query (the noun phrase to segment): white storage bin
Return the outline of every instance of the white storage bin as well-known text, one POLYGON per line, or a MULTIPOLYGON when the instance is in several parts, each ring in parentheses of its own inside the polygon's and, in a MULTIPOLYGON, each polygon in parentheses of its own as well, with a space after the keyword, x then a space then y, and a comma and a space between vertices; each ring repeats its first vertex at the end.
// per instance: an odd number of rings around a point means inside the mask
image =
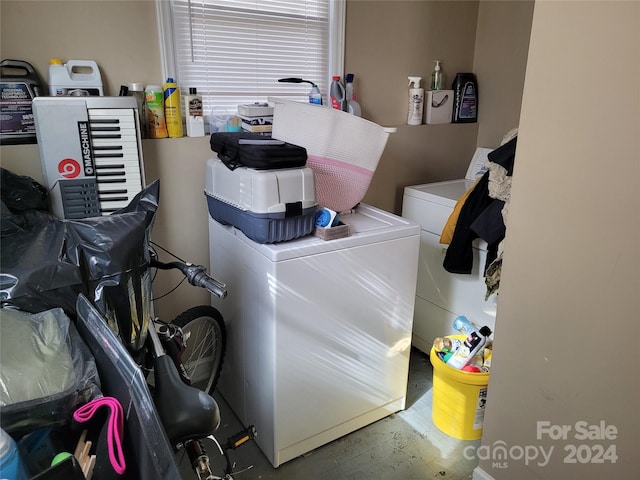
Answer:
POLYGON ((270 170, 256 170, 244 167, 230 170, 215 156, 207 161, 205 194, 207 198, 209 213, 213 219, 223 224, 232 225, 240 229, 246 236, 259 243, 271 243, 289 240, 310 234, 314 229, 317 206, 313 171, 308 167, 270 170))

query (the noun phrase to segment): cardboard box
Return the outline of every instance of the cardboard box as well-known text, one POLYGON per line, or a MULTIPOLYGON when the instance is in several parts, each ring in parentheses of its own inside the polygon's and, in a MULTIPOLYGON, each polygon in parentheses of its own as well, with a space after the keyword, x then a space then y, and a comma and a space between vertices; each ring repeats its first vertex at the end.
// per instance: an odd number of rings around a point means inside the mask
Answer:
POLYGON ((273 127, 271 124, 265 125, 256 125, 248 124, 243 121, 241 125, 242 129, 245 131, 255 133, 259 133, 272 132, 273 127))
POLYGON ((332 240, 346 237, 350 236, 350 225, 339 222, 337 226, 331 227, 316 227, 314 231, 314 235, 324 240, 332 240))

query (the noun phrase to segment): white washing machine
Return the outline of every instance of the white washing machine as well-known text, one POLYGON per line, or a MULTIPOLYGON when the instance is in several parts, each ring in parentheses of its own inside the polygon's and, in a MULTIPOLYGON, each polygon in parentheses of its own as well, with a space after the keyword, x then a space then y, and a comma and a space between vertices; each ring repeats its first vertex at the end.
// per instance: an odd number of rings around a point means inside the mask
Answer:
POLYGON ((487 243, 479 239, 474 240, 473 270, 471 274, 451 274, 444 269, 443 261, 448 246, 439 243, 442 231, 459 198, 465 193, 486 170, 484 166, 488 154, 492 149, 478 148, 470 164, 465 179, 460 179, 405 187, 403 198, 402 216, 421 224, 420 245, 420 255, 416 293, 412 344, 428 354, 435 337, 458 333, 452 326, 453 320, 461 314, 479 326, 487 325, 494 331, 496 308, 496 294, 485 300, 486 288, 483 275, 487 252, 487 243))
POLYGON ((211 273, 227 283, 228 297, 221 301, 214 298, 213 303, 224 315, 228 331, 228 345, 219 390, 243 423, 255 425, 258 431, 257 444, 275 467, 291 459, 404 408, 406 396, 420 237, 419 224, 362 203, 352 214, 341 214, 340 219, 352 229, 349 237, 327 241, 311 236, 274 244, 259 244, 248 239, 239 229, 221 224, 209 218, 211 273))

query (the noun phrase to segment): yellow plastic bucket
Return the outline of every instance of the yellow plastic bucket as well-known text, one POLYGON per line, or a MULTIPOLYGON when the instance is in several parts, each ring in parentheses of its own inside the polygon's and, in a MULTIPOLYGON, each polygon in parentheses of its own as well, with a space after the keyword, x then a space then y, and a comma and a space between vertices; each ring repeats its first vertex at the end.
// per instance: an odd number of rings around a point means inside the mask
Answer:
MULTIPOLYGON (((443 432, 455 438, 465 440, 475 440, 481 438, 489 377, 489 373, 474 373, 462 371, 449 366, 440 359, 432 347, 430 354, 430 360, 433 366, 433 387, 432 418, 436 426, 443 432)), ((449 338, 465 339, 465 335, 453 335, 449 338)))

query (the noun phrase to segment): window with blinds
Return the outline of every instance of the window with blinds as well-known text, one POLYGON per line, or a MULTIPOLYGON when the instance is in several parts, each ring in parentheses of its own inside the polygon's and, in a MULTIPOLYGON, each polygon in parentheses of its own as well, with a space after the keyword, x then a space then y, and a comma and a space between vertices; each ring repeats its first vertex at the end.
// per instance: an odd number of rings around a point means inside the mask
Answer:
POLYGON ((280 83, 279 78, 296 77, 318 84, 326 103, 330 76, 342 73, 344 26, 344 1, 329 0, 159 0, 159 19, 163 48, 163 66, 166 76, 173 76, 184 94, 193 86, 203 98, 205 116, 209 116, 214 107, 225 107, 229 113, 235 113, 239 104, 263 102, 269 97, 279 97, 306 102, 311 87, 309 83, 280 83))

